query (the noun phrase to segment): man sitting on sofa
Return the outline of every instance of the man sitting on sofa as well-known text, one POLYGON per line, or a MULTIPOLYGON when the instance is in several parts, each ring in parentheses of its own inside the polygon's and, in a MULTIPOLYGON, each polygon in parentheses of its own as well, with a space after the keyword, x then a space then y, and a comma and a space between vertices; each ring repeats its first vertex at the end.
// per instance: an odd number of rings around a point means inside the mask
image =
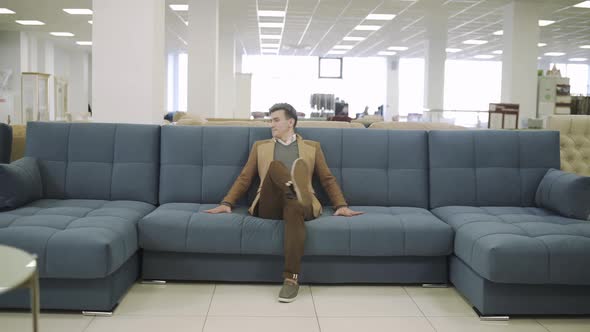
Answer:
POLYGON ((285 222, 284 241, 285 269, 283 273, 284 283, 279 295, 279 302, 291 302, 295 300, 299 289, 298 281, 301 259, 304 253, 305 231, 304 222, 319 217, 323 209, 314 194, 311 181, 314 172, 317 175, 324 189, 327 193, 335 209, 334 216, 355 216, 363 213, 349 209, 337 181, 330 171, 319 143, 304 139, 295 133, 297 118, 296 110, 290 104, 280 103, 270 107, 272 139, 258 141, 254 143, 247 162, 233 185, 218 207, 204 211, 210 213, 231 213, 232 206, 248 189, 256 175, 260 175, 261 183, 256 196, 249 210, 250 214, 267 219, 281 219, 285 222))

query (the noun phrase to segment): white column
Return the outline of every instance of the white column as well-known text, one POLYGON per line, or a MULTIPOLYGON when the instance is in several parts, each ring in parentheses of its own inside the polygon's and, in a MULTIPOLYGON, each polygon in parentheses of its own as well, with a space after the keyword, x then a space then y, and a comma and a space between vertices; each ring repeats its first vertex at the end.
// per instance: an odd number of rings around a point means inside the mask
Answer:
POLYGON ((236 118, 249 119, 251 115, 251 87, 252 73, 236 73, 236 109, 235 116, 236 118))
POLYGON ((387 82, 386 99, 386 105, 383 116, 386 122, 392 121, 392 117, 399 117, 399 57, 395 56, 396 57, 388 57, 386 60, 387 82))
POLYGON ((243 58, 243 50, 240 43, 239 45, 236 39, 235 52, 235 73, 241 73, 243 72, 242 68, 243 58))
POLYGON ((218 110, 216 116, 222 118, 235 118, 236 91, 235 70, 235 36, 234 25, 235 19, 231 1, 220 1, 219 41, 218 64, 218 110))
POLYGON ((424 108, 431 110, 442 110, 444 106, 444 86, 445 70, 448 16, 443 6, 441 0, 430 0, 428 3, 427 12, 425 16, 426 30, 425 53, 424 108))
POLYGON ((147 123, 161 123, 165 110, 165 61, 164 34, 165 0, 93 0, 93 62, 93 94, 93 119, 98 122, 147 123))
POLYGON ((88 67, 89 63, 88 58, 88 54, 84 52, 73 52, 70 57, 70 73, 68 81, 68 112, 72 114, 74 119, 77 119, 86 114, 88 107, 88 67))
POLYGON ((43 49, 44 57, 43 72, 51 75, 48 81, 48 98, 49 120, 55 120, 55 62, 55 53, 54 44, 50 41, 46 40, 44 43, 44 51, 43 49))
POLYGON ((189 0, 188 65, 188 112, 200 116, 204 118, 217 116, 218 74, 218 46, 219 24, 219 0, 189 0))
POLYGON ((538 22, 539 16, 537 8, 538 4, 534 1, 520 0, 506 5, 504 15, 504 29, 503 42, 504 46, 502 58, 502 79, 501 100, 505 103, 516 103, 520 105, 520 120, 519 127, 526 126, 528 119, 536 117, 537 84, 537 65, 539 34, 538 22))

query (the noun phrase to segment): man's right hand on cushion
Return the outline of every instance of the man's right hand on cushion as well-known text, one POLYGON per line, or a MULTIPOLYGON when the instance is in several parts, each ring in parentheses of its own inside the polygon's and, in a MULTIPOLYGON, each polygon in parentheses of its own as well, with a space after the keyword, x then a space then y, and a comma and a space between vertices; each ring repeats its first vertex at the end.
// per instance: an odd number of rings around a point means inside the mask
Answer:
POLYGON ((204 212, 213 214, 226 213, 230 213, 232 212, 231 207, 222 204, 212 209, 206 210, 204 212))

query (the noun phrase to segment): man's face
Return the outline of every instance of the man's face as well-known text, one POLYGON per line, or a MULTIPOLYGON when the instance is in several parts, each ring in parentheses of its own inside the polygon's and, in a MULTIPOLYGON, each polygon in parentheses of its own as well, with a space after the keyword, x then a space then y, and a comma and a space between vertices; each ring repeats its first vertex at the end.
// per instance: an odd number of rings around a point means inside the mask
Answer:
POLYGON ((293 119, 288 119, 285 115, 285 110, 279 110, 278 111, 272 112, 270 116, 271 116, 271 125, 272 133, 273 137, 278 138, 283 138, 291 131, 293 127, 294 121, 293 119))

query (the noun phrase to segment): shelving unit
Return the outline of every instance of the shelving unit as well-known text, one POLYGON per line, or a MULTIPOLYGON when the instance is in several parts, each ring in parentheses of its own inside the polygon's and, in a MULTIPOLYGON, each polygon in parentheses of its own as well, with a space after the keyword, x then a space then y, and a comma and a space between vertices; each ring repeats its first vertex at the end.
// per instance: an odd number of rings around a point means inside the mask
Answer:
POLYGON ((550 115, 567 115, 571 113, 571 101, 569 78, 563 77, 541 76, 538 81, 538 101, 537 114, 539 118, 544 118, 550 115))
POLYGON ((21 118, 23 125, 30 121, 49 121, 49 107, 48 82, 50 75, 45 73, 23 72, 22 74, 21 87, 21 118))

